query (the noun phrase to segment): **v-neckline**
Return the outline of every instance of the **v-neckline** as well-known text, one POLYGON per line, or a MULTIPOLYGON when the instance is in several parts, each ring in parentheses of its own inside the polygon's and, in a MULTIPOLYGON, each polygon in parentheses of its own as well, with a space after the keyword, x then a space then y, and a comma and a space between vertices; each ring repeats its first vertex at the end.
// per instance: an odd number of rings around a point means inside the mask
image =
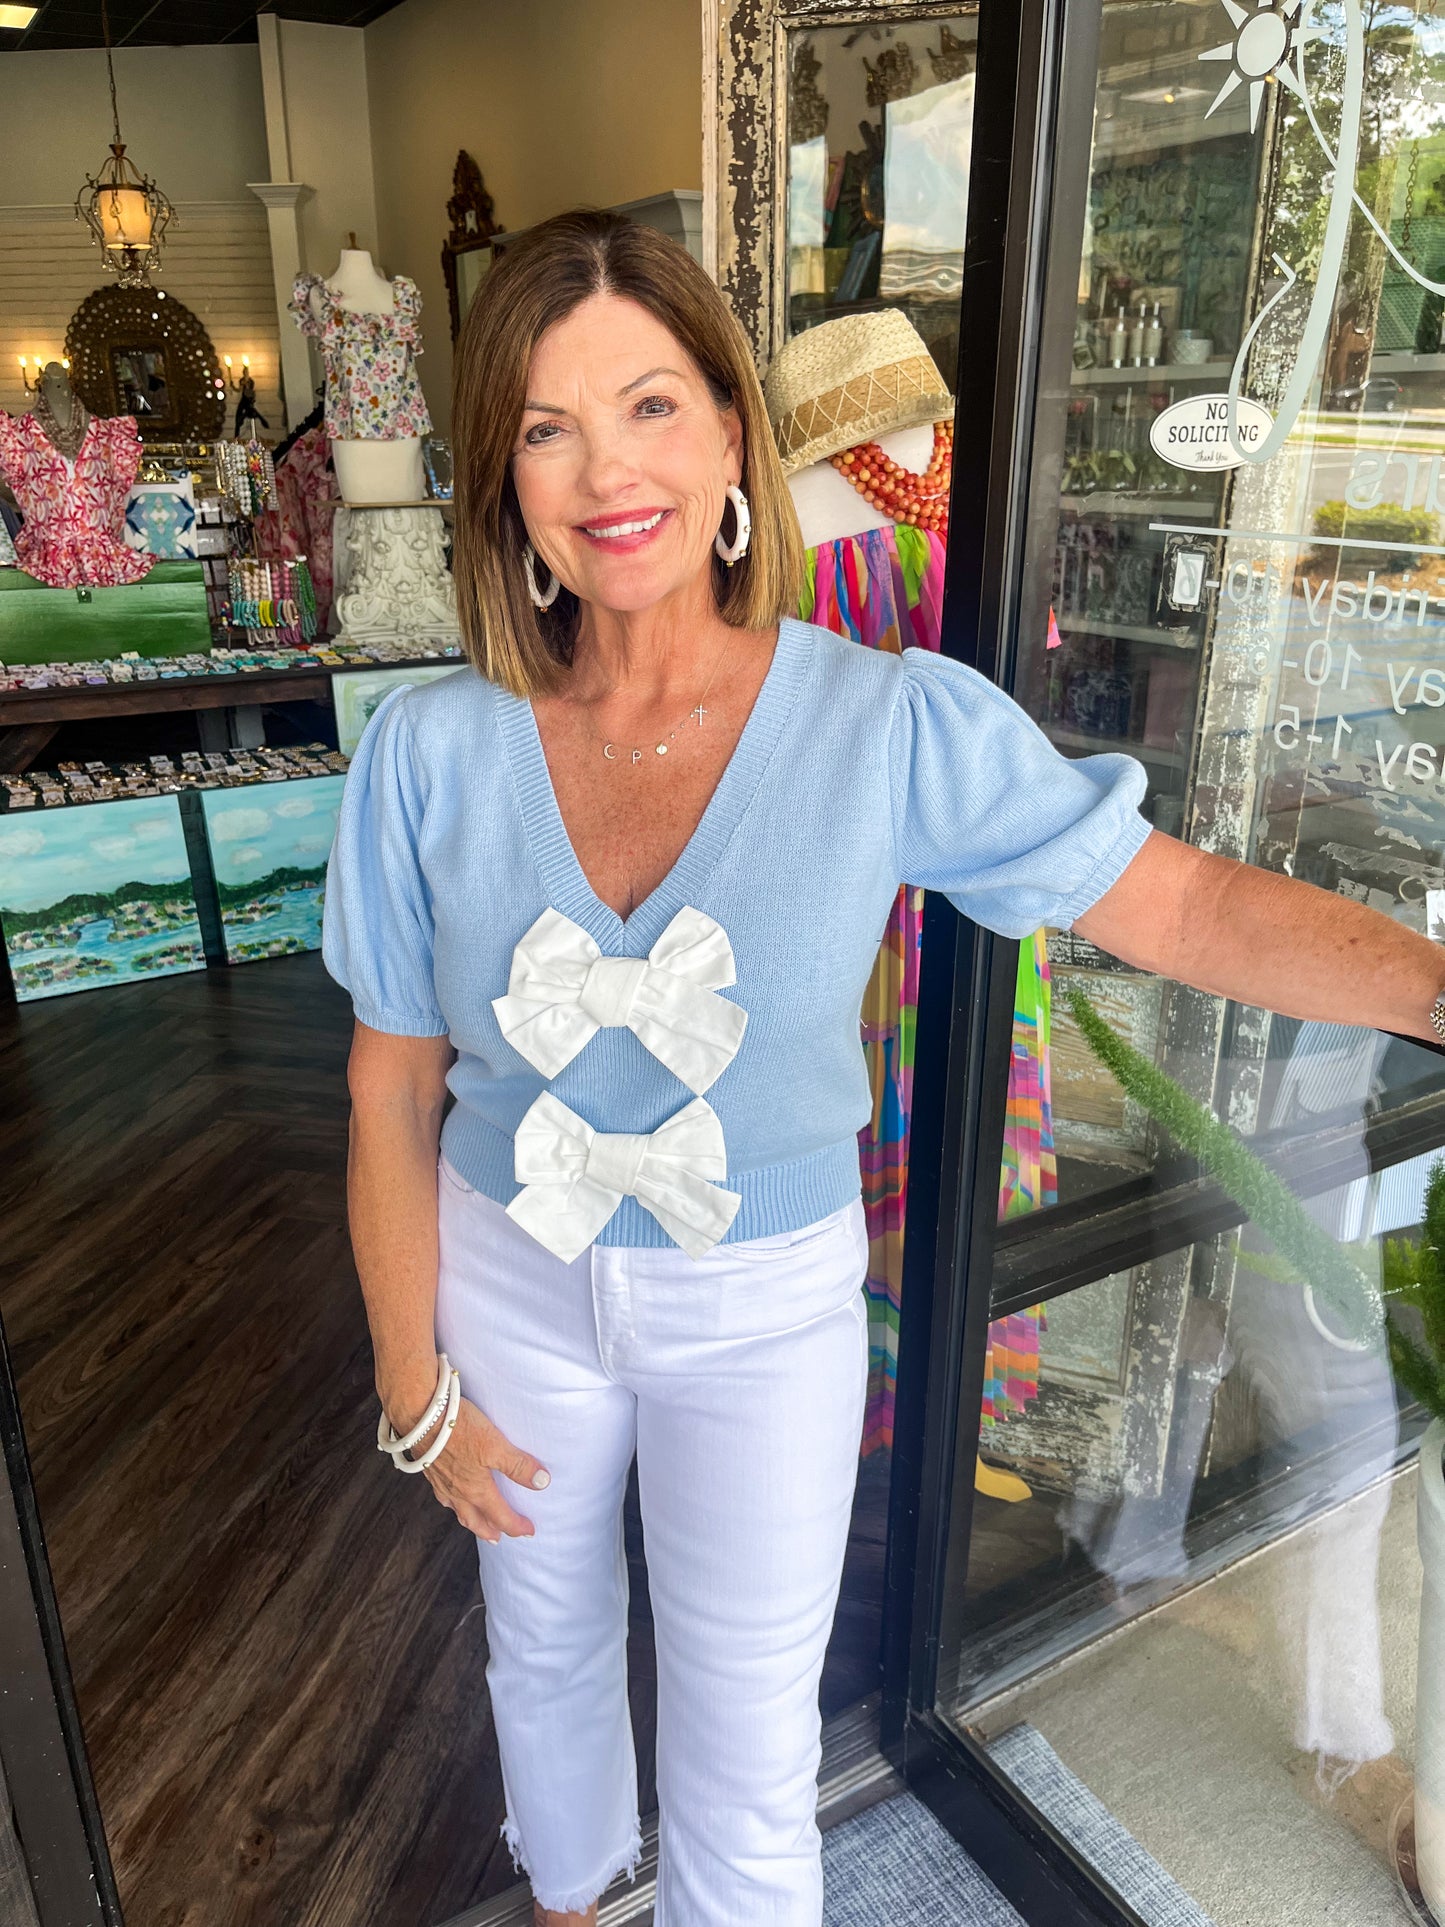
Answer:
POLYGON ((499 691, 499 725, 513 771, 520 812, 550 904, 587 930, 606 953, 640 941, 645 954, 676 913, 701 891, 757 788, 790 710, 807 648, 807 625, 786 616, 781 620, 773 657, 733 750, 690 838, 663 880, 624 918, 595 893, 578 859, 563 819, 531 701, 499 691))

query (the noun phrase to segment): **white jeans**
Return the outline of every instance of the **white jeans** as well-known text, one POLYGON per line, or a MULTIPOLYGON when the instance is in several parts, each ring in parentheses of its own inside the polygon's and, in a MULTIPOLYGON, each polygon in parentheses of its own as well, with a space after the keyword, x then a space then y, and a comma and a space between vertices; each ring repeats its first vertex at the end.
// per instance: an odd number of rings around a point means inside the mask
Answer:
POLYGON ((569 1264, 558 1259, 441 1160, 439 1180, 440 1263, 435 1338, 460 1372, 465 1395, 552 1474, 541 1493, 495 1475, 508 1501, 535 1525, 535 1536, 477 1542, 489 1645, 488 1678, 508 1814, 501 1832, 544 1907, 581 1911, 621 1872, 634 1873, 640 1846, 636 1764, 626 1688, 627 1583, 622 1503, 635 1450, 658 1665, 657 1780, 660 1834, 655 1927, 819 1927, 822 1917, 821 1841, 815 1815, 822 1733, 817 1690, 838 1596, 860 1450, 868 1367, 865 1222, 860 1200, 800 1231, 715 1247, 697 1261, 675 1248, 589 1248, 569 1264))

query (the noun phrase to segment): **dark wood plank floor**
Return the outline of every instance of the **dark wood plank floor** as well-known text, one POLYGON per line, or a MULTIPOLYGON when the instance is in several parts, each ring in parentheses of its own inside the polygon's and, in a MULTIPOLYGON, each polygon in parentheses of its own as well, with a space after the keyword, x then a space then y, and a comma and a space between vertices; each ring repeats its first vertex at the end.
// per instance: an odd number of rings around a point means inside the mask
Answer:
MULTIPOLYGON (((342 1219, 348 1003, 312 955, 0 1010, 0 1205, 7 1234, 0 1296, 87 1744, 129 1927, 329 1927, 339 1922, 431 1927, 517 1878, 500 1839, 502 1788, 483 1675, 487 1656, 473 1542, 418 1482, 399 1480, 375 1453, 370 1350, 342 1219)), ((888 1465, 882 1453, 863 1462, 844 1588, 822 1693, 827 1714, 877 1686, 888 1465)), ((651 1804, 655 1679, 635 1473, 626 1518, 633 1593, 629 1664, 644 1806, 651 1804)))

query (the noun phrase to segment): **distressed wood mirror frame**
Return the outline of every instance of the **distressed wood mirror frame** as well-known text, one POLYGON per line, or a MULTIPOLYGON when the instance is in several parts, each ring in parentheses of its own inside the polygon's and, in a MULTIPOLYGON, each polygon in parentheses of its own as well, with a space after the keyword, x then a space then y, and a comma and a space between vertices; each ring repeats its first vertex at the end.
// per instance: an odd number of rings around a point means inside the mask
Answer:
POLYGON ((704 263, 726 294, 750 342, 760 371, 764 370, 786 333, 787 243, 788 58, 790 37, 811 29, 931 21, 974 10, 966 0, 945 4, 919 4, 919 0, 849 0, 832 6, 813 0, 704 0, 703 134, 704 263))
POLYGON ((477 163, 466 150, 459 150, 453 174, 453 193, 446 206, 451 227, 440 254, 448 297, 450 332, 455 344, 466 308, 492 250, 494 239, 504 232, 494 219, 494 204, 477 163), (477 263, 466 262, 463 257, 478 255, 477 263), (479 271, 474 275, 467 272, 473 266, 479 271))

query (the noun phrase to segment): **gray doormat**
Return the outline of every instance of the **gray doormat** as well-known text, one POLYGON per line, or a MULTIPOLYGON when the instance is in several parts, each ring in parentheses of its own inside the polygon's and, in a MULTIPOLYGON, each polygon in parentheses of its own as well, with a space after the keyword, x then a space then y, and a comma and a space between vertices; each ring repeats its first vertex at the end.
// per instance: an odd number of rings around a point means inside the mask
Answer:
POLYGON ((1061 1760, 1043 1736, 1028 1722, 1020 1722, 991 1743, 989 1754, 1027 1798, 1135 1910, 1150 1927, 1214 1927, 1199 1905, 1173 1880, 1061 1760))
MULTIPOLYGON (((1025 1927, 1024 1921, 917 1796, 906 1792, 871 1807, 823 1832, 824 1927, 1025 1927)), ((1214 1927, 1209 1915, 1170 1877, 1060 1759, 1036 1728, 1022 1721, 990 1746, 991 1756, 1026 1797, 1152 1927, 1214 1927)))
POLYGON ((931 1812, 914 1794, 907 1792, 877 1804, 824 1831, 822 1849, 824 1876, 824 1927, 1025 1927, 1020 1917, 931 1812))

